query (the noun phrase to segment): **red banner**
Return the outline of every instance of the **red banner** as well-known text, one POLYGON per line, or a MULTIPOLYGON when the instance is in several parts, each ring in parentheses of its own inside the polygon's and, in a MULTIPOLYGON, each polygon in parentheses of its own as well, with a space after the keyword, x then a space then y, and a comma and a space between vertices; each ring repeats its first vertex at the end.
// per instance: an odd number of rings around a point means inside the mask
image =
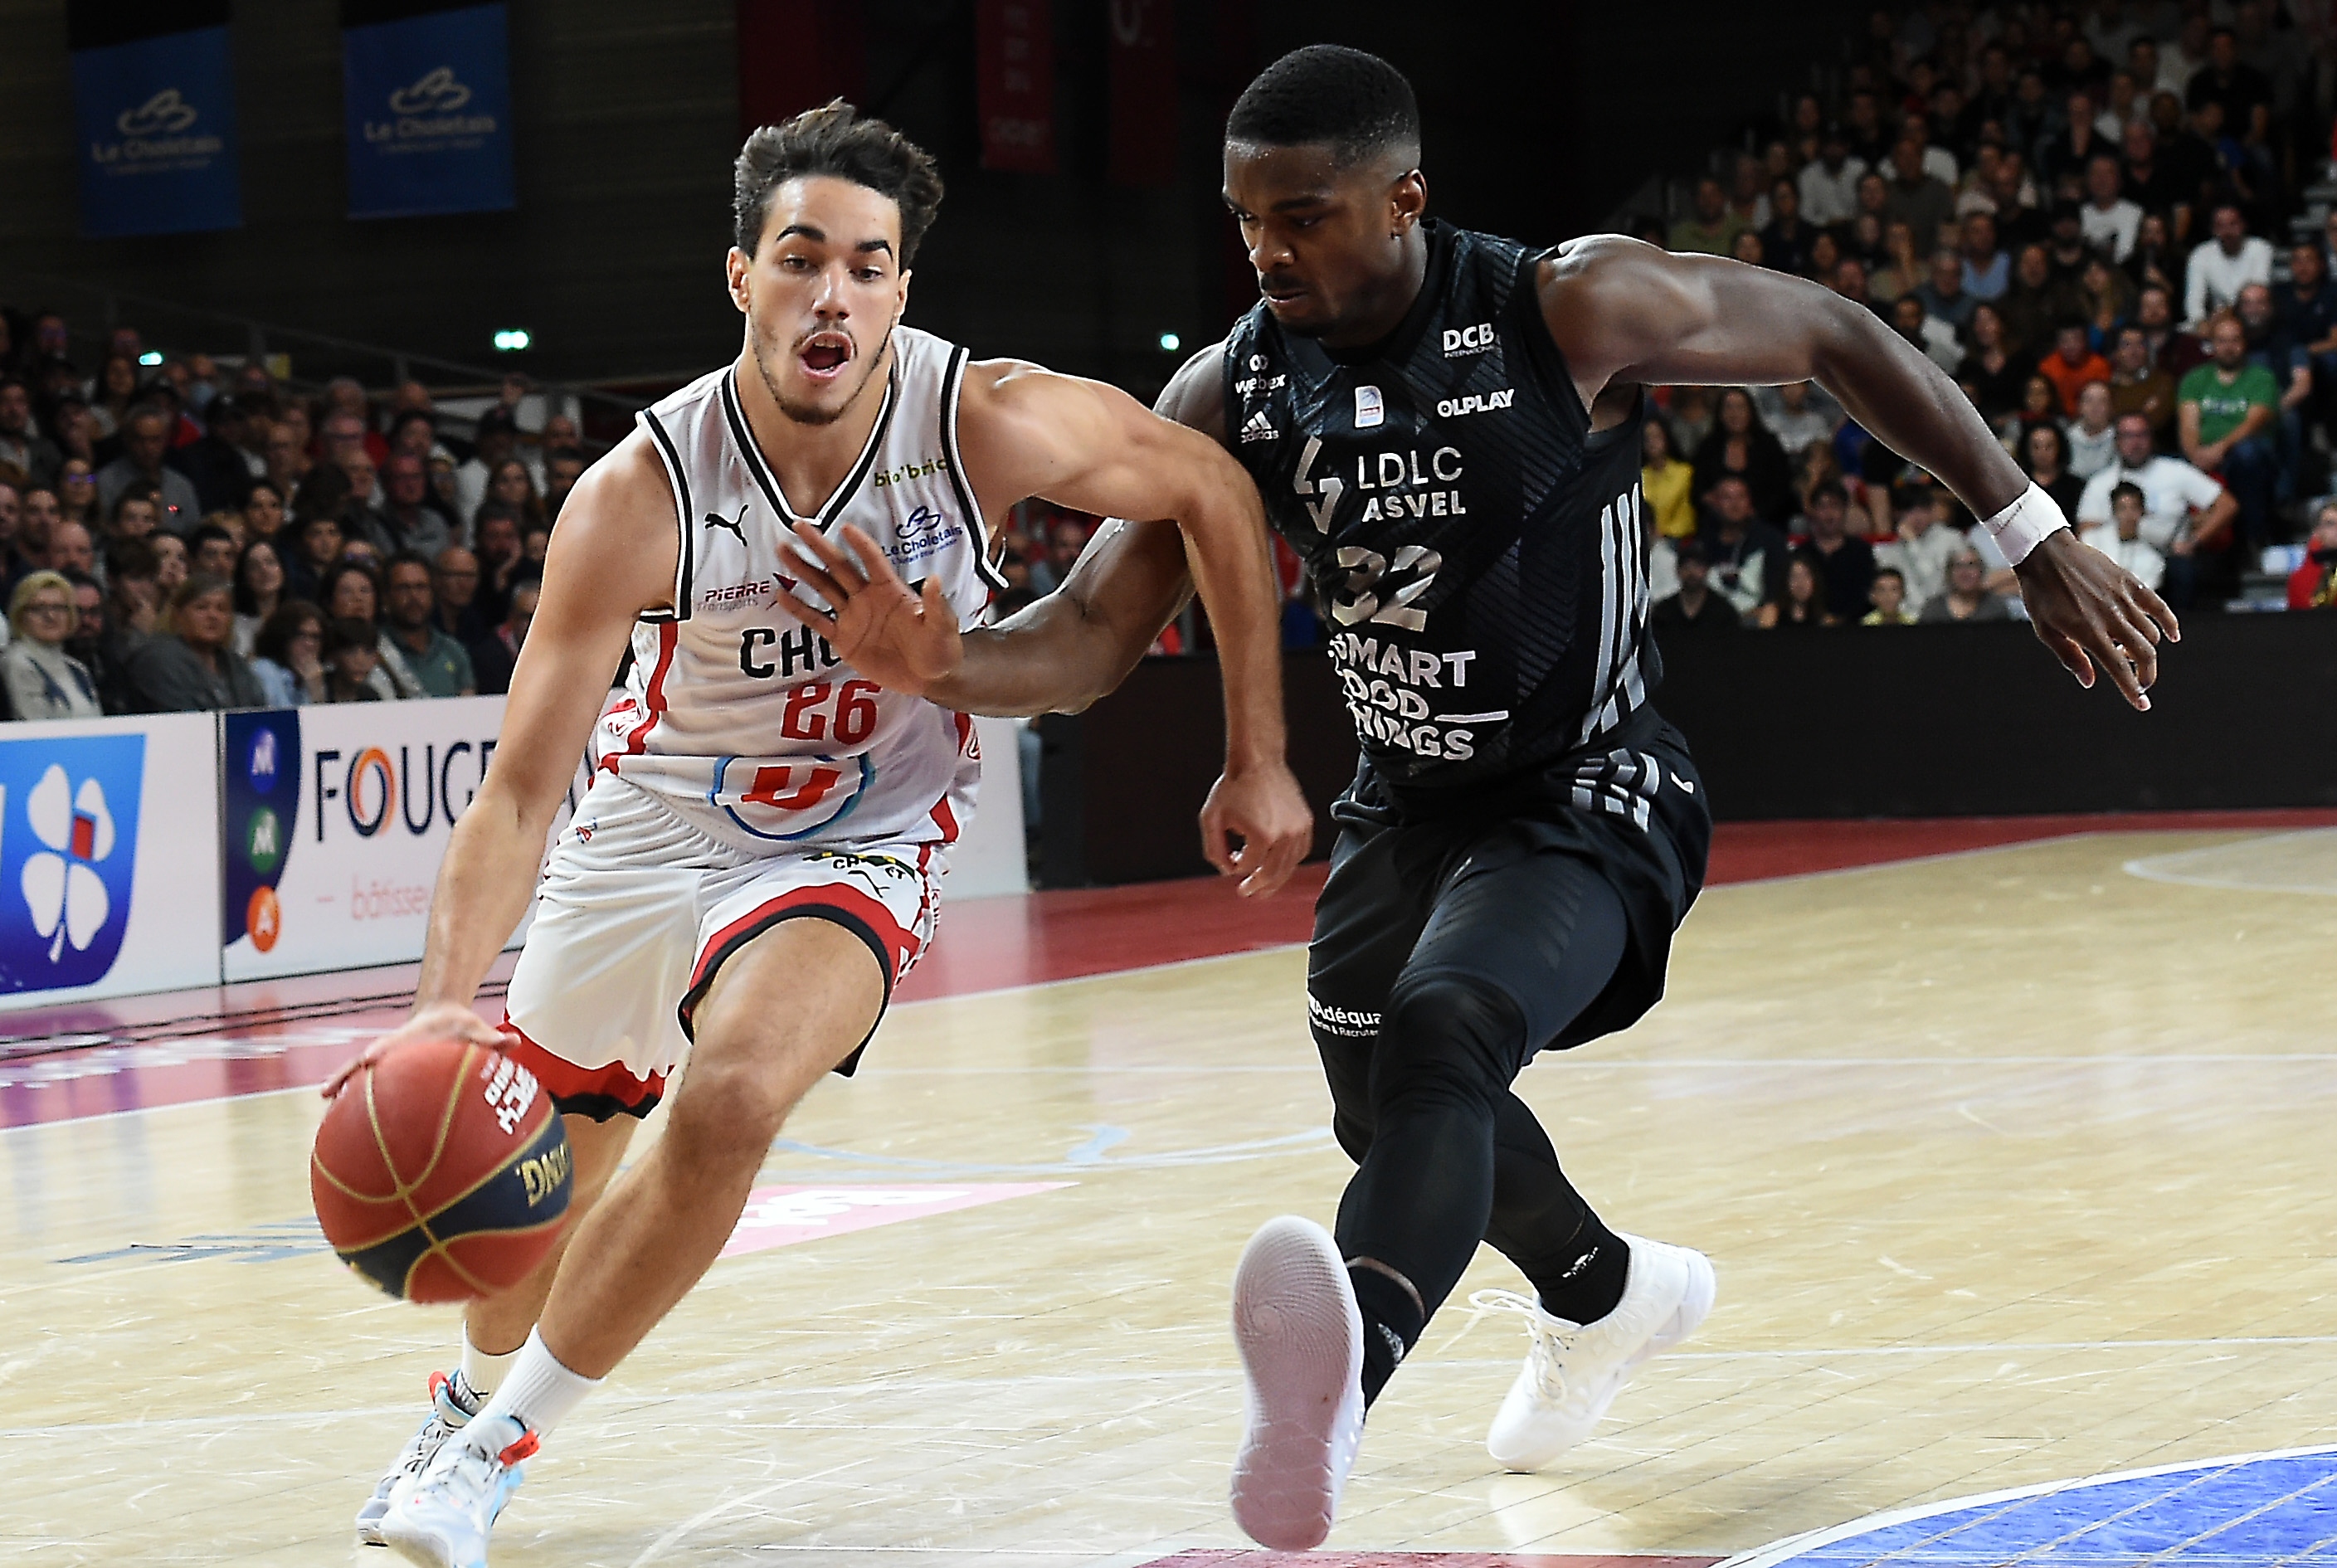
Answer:
POLYGON ((977 103, 983 147, 982 166, 995 170, 1044 173, 1055 172, 1051 8, 1049 0, 979 0, 977 11, 977 103))
POLYGON ((865 47, 860 6, 823 0, 735 0, 741 134, 839 97, 862 104, 866 92, 865 47))
POLYGON ((1108 57, 1110 116, 1109 177, 1115 184, 1154 187, 1175 184, 1178 172, 1178 103, 1173 0, 1108 0, 1108 57))

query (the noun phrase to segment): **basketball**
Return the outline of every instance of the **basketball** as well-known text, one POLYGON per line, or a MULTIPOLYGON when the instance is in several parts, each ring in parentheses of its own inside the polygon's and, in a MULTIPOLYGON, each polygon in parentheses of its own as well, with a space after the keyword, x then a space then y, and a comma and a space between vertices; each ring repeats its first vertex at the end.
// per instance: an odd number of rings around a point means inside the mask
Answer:
POLYGON ((312 1200, 322 1229, 339 1257, 359 1276, 390 1295, 422 1303, 465 1300, 507 1289, 533 1269, 553 1245, 566 1219, 572 1189, 569 1147, 561 1121, 533 1075, 513 1060, 485 1047, 449 1039, 404 1044, 355 1076, 330 1103, 314 1142, 310 1171, 312 1200))

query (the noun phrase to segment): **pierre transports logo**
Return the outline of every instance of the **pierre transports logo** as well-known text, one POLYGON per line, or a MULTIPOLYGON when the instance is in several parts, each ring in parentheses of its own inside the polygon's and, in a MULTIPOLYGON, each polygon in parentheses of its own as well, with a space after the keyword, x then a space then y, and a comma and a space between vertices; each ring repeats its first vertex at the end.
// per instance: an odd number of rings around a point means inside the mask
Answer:
POLYGON ((93 983, 108 973, 120 951, 131 912, 144 742, 140 735, 42 739, 0 742, 0 990, 23 992, 68 988, 93 983))

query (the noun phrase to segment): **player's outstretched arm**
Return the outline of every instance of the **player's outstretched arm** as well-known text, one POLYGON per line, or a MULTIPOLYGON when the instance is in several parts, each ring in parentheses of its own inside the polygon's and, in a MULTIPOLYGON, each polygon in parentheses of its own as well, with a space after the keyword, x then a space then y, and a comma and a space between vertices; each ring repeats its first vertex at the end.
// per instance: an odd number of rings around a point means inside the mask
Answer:
POLYGON ((1193 593, 1182 533, 1167 520, 1136 523, 1112 517, 1099 529, 1061 586, 996 625, 966 633, 963 663, 935 700, 967 711, 1018 715, 1080 711, 1120 685, 1193 593))
POLYGON ((2161 637, 2179 641, 2179 624, 2161 600, 2105 554, 2080 545, 2049 500, 2036 492, 1952 381, 1930 360, 1863 308, 1805 279, 1718 258, 1672 254, 1616 235, 1572 241, 1542 264, 1540 289, 1546 321, 1587 401, 1612 384, 1760 385, 1814 379, 1835 396, 1864 429, 1943 481, 1980 518, 1997 521, 2039 636, 2084 686, 2099 665, 2137 709, 2147 710, 2161 637))
MULTIPOLYGON (((799 524, 797 556, 817 564, 804 578, 833 609, 822 613, 791 596, 781 604, 827 639, 846 659, 889 688, 922 694, 957 711, 1015 717, 1081 710, 1121 683, 1194 591, 1181 531, 1172 520, 1134 522, 1109 517, 1058 588, 996 625, 960 632, 931 583, 922 596, 902 583, 872 542, 847 527, 850 557, 799 524)), ((1222 387, 1217 374, 1221 343, 1195 354, 1162 394, 1155 411, 1222 441, 1222 387)))
POLYGON ((546 836, 600 712, 632 625, 641 611, 670 602, 678 549, 674 503, 656 458, 638 432, 582 477, 564 505, 545 563, 539 604, 514 670, 493 765, 452 831, 432 897, 414 1014, 342 1070, 323 1087, 328 1099, 362 1065, 408 1039, 448 1035, 492 1045, 502 1040, 470 1007, 478 985, 525 910, 535 885, 546 836))
MULTIPOLYGON (((999 362, 970 369, 961 416, 962 444, 974 493, 995 497, 1037 495, 1070 507, 1114 518, 1174 521, 1216 635, 1227 706, 1226 769, 1203 812, 1204 852, 1221 871, 1244 874, 1244 891, 1266 892, 1280 885, 1312 844, 1313 818, 1285 760, 1278 600, 1261 504, 1247 475, 1208 436, 1155 415, 1116 388, 1017 363, 999 362), (1237 854, 1227 847, 1229 832, 1245 841, 1237 854)), ((1148 612, 1174 606, 1164 572, 1152 577, 1149 603, 1129 605, 1100 629, 1116 663, 1148 612)))

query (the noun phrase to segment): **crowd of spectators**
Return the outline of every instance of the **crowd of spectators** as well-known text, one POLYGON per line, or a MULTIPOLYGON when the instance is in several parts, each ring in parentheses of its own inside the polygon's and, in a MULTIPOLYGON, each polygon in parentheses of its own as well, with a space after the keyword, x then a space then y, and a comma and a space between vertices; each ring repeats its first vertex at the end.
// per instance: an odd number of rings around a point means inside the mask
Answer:
MULTIPOLYGON (((2273 564, 2292 574, 2285 603, 2300 608, 2331 603, 2337 530, 2313 505, 2330 488, 2331 424, 2337 416, 2337 214, 2316 227, 2327 206, 2332 39, 2320 16, 2307 32, 2278 0, 2104 0, 2088 5, 1939 4, 1873 15, 1829 93, 1805 93, 1713 162, 1675 221, 1638 224, 1639 239, 1800 274, 1868 309, 1954 380, 2021 467, 2065 509, 2087 544, 2108 553, 2180 609, 2241 597, 2273 564)), ((1660 624, 1667 629, 1863 625, 2001 619, 2021 613, 2013 575, 1987 534, 1931 476, 1891 453, 1814 385, 1774 388, 1662 388, 1648 413, 1642 478, 1660 624)))
POLYGON ((0 675, 7 718, 37 719, 503 692, 532 617, 545 550, 563 501, 585 466, 574 420, 556 412, 524 443, 514 413, 527 389, 516 377, 474 419, 442 419, 428 388, 411 381, 379 397, 346 377, 298 394, 252 361, 228 372, 201 354, 177 359, 149 352, 133 328, 116 329, 93 368, 74 363, 62 318, 0 309, 0 568, 7 609, 0 675))
MULTIPOLYGON (((2337 221, 2325 176, 2337 47, 2332 19, 2269 0, 2133 0, 1973 5, 1947 1, 1873 15, 1828 93, 1804 93, 1714 162, 1674 220, 1639 223, 1640 239, 1798 274, 1870 310, 1953 380, 2019 463, 2099 548, 2182 609, 2245 594, 2278 562, 2291 608, 2337 607, 2337 501, 2327 501, 2337 400, 2337 221)), ((347 378, 297 394, 261 366, 155 355, 127 328, 79 364, 60 316, 0 309, 0 574, 7 588, 0 683, 9 717, 37 718, 503 691, 528 627, 548 537, 584 464, 574 421, 556 414, 523 441, 515 385, 474 421, 444 420, 418 382, 376 396, 347 378)), ((1655 621, 1666 632, 2007 620, 2022 612, 2009 565, 1951 495, 1869 435, 1818 387, 1657 388, 1646 413, 1642 476, 1655 621)), ((1058 587, 1091 536, 1097 520, 1026 502, 1002 541, 1002 614, 1058 587)), ((1277 545, 1292 646, 1320 638, 1294 557, 1277 545)), ((1163 652, 1207 646, 1207 625, 1189 614, 1155 646, 1163 652)))

